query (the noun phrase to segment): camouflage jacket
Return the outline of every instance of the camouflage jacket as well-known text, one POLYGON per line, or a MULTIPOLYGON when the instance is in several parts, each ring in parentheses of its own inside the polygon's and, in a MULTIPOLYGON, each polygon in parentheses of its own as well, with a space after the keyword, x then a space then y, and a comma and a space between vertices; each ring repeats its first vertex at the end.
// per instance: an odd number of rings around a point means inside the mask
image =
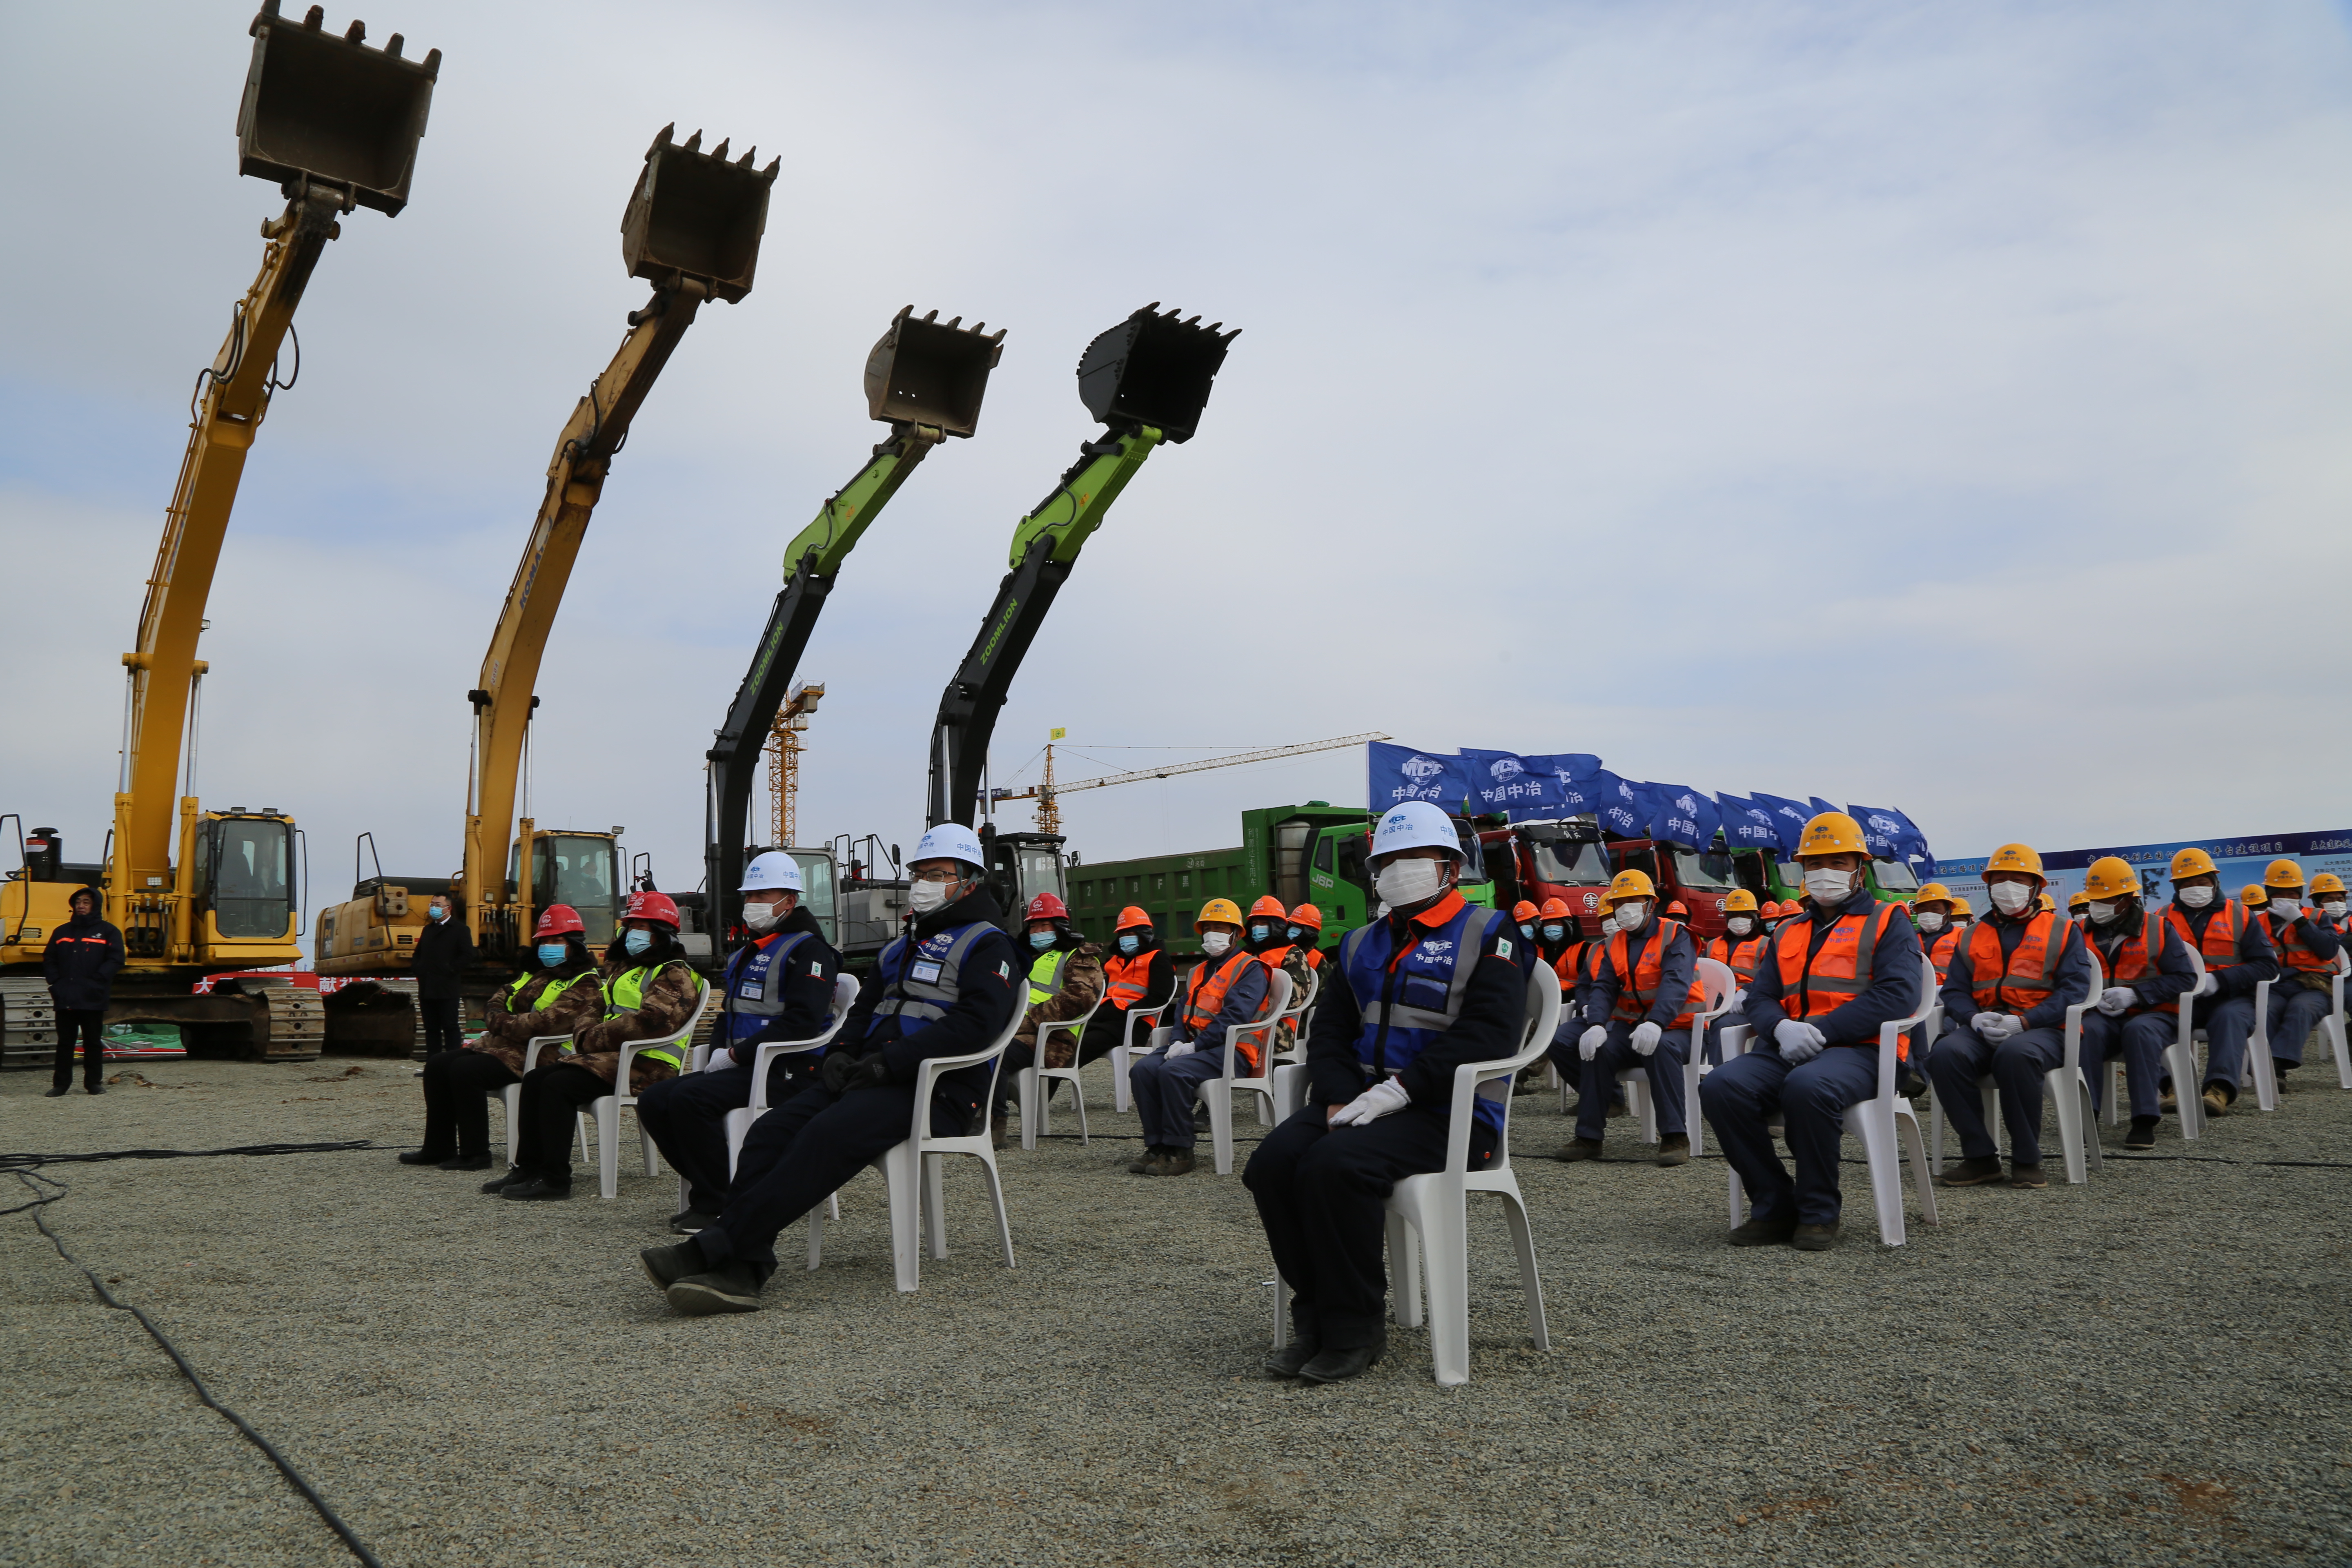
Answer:
MULTIPOLYGON (((471 1047, 498 1058, 511 1071, 520 1075, 529 1041, 535 1037, 569 1036, 603 1017, 605 1003, 601 975, 574 969, 571 973, 587 974, 554 997, 546 1009, 518 1013, 508 1011, 509 986, 494 992, 486 1005, 487 1030, 471 1047)), ((542 1049, 541 1062, 554 1060, 553 1056, 542 1049)), ((536 994, 536 987, 529 987, 525 995, 536 994)), ((553 976, 562 978, 566 971, 557 970, 553 976)))
MULTIPOLYGON (((1285 1012, 1297 1010, 1307 996, 1315 972, 1308 964, 1307 957, 1307 949, 1301 945, 1293 945, 1288 950, 1280 966, 1282 972, 1289 976, 1292 984, 1292 993, 1285 1012)), ((1292 1052, 1297 1045, 1297 1024, 1286 1016, 1275 1029, 1274 1053, 1277 1055, 1292 1052)))
MULTIPOLYGON (((1016 1042, 1034 1051, 1039 1026, 1079 1018, 1096 1006, 1108 986, 1098 943, 1084 943, 1071 951, 1063 969, 1059 992, 1029 1007, 1015 1036, 1016 1042)), ((1067 1068, 1075 1059, 1076 1041, 1073 1032, 1065 1030, 1052 1034, 1045 1067, 1067 1068)))
MULTIPOLYGON (((684 961, 674 959, 663 965, 642 988, 638 1007, 593 1021, 577 1031, 570 1061, 589 1069, 610 1084, 616 1076, 622 1047, 630 1041, 656 1038, 677 1032, 693 1013, 698 994, 696 975, 684 961)), ((641 1053, 632 1059, 629 1093, 637 1095, 651 1084, 677 1075, 675 1068, 641 1053)), ((606 984, 633 964, 608 957, 600 967, 606 984)), ((688 1048, 681 1043, 677 1050, 682 1058, 688 1048)))

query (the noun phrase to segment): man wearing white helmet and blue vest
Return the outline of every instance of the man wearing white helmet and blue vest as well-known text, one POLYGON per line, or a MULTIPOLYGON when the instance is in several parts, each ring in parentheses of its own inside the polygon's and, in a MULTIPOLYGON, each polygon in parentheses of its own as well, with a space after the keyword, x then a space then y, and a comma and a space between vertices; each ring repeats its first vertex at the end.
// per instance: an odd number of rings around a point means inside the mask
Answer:
MULTIPOLYGON (((756 1121, 745 1138, 724 1204, 714 1221, 679 1245, 643 1250, 642 1267, 675 1309, 688 1315, 757 1310, 761 1291, 775 1268, 774 1238, 862 1169, 908 1137, 914 1115, 913 1087, 923 1060, 986 1049, 1026 1003, 1026 968, 1002 927, 1003 912, 982 884, 985 860, 971 828, 950 821, 928 830, 909 864, 910 928, 884 950, 826 1054, 818 1082, 756 1121)), ((971 1135, 985 1126, 990 1063, 943 1076, 927 1110, 934 1136, 971 1135)))
MULTIPOLYGON (((751 1068, 760 1044, 809 1038, 824 1033, 841 962, 810 913, 799 906, 804 885, 799 867, 788 853, 772 850, 759 855, 746 867, 740 888, 743 921, 753 940, 729 957, 711 1046, 714 1059, 709 1071, 681 1075, 650 1086, 638 1100, 638 1120, 688 1188, 688 1207, 670 1220, 671 1230, 693 1235, 715 1218, 729 1185, 725 1122, 728 1112, 749 1105, 752 1096, 751 1068)), ((822 1052, 782 1055, 770 1064, 765 1101, 779 1107, 815 1079, 822 1052)))
MULTIPOLYGON (((1370 863, 1385 917, 1349 933, 1338 952, 1339 984, 1327 978, 1308 1025, 1307 1105, 1264 1139, 1244 1172, 1281 1274, 1293 1290, 1294 1338, 1263 1363, 1267 1375, 1328 1383, 1360 1374, 1385 1351, 1384 1202, 1401 1177, 1440 1171, 1445 1166, 1454 1071, 1464 1063, 1508 1058, 1521 1041, 1532 949, 1500 911, 1468 904, 1455 889, 1463 856, 1453 819, 1428 802, 1406 802, 1383 815, 1374 833, 1370 863)), ((1501 1107, 1481 1100, 1474 1121, 1468 1161, 1477 1170, 1494 1157, 1501 1107)))

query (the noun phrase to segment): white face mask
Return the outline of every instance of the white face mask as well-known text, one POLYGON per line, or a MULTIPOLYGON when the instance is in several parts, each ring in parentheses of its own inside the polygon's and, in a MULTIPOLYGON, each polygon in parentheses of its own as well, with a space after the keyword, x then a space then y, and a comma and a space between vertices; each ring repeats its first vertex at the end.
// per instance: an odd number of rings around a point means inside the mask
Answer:
POLYGON ((1641 930, 1647 918, 1649 906, 1646 901, 1638 900, 1621 903, 1615 906, 1616 930, 1631 933, 1641 930))
POLYGON ((1229 933, 1222 931, 1208 931, 1201 934, 1200 941, 1203 954, 1212 957, 1223 956, 1228 950, 1232 940, 1229 933))
POLYGON ((1444 887, 1444 860, 1416 858, 1393 859, 1375 874, 1375 891, 1394 909, 1420 903, 1436 897, 1444 887))
POLYGON ((2332 917, 2342 916, 2347 911, 2347 902, 2342 899, 2324 901, 2320 907, 2325 913, 2332 917))
POLYGON ((2176 889, 2178 900, 2191 909, 2203 909, 2212 902, 2216 889, 2206 885, 2176 889))
POLYGON ((1813 867, 1806 870, 1804 879, 1807 895, 1817 907, 1828 908, 1842 904, 1852 896, 1854 872, 1813 867))
POLYGON ((909 890, 909 909, 919 917, 938 910, 946 904, 950 888, 955 885, 927 881, 917 881, 911 884, 909 890))
POLYGON ((749 930, 756 933, 768 931, 776 925, 779 916, 779 906, 764 902, 746 902, 742 907, 744 923, 749 930))
POLYGON ((1745 916, 1736 916, 1727 919, 1727 928, 1732 935, 1744 937, 1753 930, 1754 924, 1752 920, 1745 916))
POLYGON ((1915 916, 1915 923, 1919 930, 1932 933, 1940 931, 1945 923, 1946 917, 1938 912, 1928 911, 1920 913, 1915 916))
POLYGON ((2104 926, 2111 923, 2116 919, 2120 907, 2120 900, 2094 900, 2087 906, 2090 918, 2096 923, 2104 926))
POLYGON ((2022 910, 2034 901, 2036 892, 2029 884, 2011 881, 1991 885, 1990 891, 1990 900, 2002 913, 2013 915, 2022 910))

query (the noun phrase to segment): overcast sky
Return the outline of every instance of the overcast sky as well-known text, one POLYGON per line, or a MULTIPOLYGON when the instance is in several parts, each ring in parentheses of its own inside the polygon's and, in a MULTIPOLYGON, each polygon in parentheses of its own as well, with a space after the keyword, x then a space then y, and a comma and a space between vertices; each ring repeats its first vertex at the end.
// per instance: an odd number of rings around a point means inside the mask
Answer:
MULTIPOLYGON (((1196 439, 1154 456, 1085 550, 995 731, 1000 784, 1066 725, 1066 778, 1213 751, 1380 730, 1417 747, 1596 752, 1624 776, 1902 807, 1946 854, 2345 826, 2345 513, 2352 496, 2352 54, 2343 11, 2324 4, 1290 5, 500 5, 407 0, 365 21, 446 56, 407 212, 349 216, 301 306, 302 374, 258 436, 211 599, 200 791, 209 805, 281 805, 309 829, 316 903, 341 895, 353 835, 373 829, 388 871, 439 875, 457 863, 472 687, 560 426, 646 291, 624 275, 616 226, 647 142, 665 121, 783 157, 753 294, 704 310, 641 412, 587 538, 541 673, 533 803, 542 826, 623 826, 670 889, 698 881, 702 756, 781 580, 782 545, 866 459, 863 356, 901 304, 1010 329, 978 437, 935 454, 851 557, 801 672, 829 686, 803 769, 803 834, 919 835, 931 716, 1003 572, 1012 529, 1093 432, 1070 374, 1088 338, 1152 300, 1243 327, 1196 439)), ((70 859, 97 854, 116 775, 122 675, 198 369, 213 355, 280 198, 235 170, 248 4, 11 7, 0 58, 5 355, 0 357, 0 575, 11 677, 0 690, 0 809, 65 829, 70 859)), ((1065 828, 1088 859, 1232 844, 1245 806, 1365 797, 1354 751, 1070 797, 1065 828)))

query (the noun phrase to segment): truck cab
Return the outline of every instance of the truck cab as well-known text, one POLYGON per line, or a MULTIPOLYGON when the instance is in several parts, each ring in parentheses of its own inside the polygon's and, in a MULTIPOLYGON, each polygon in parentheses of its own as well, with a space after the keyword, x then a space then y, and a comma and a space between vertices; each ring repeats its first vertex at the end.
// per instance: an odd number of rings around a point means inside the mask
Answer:
MULTIPOLYGON (((1798 900, 1803 897, 1802 869, 1795 861, 1780 859, 1776 854, 1752 849, 1730 852, 1734 874, 1739 886, 1748 889, 1760 902, 1798 900)), ((1916 895, 1920 884, 1908 864, 1895 859, 1874 858, 1865 868, 1865 880, 1875 899, 1882 902, 1906 902, 1916 895)))
POLYGON ((1642 838, 1619 840, 1607 846, 1614 870, 1638 869, 1648 874, 1656 889, 1661 910, 1679 900, 1688 911, 1686 921, 1697 940, 1703 942, 1725 932, 1725 903, 1729 893, 1739 886, 1734 855, 1719 844, 1702 850, 1664 841, 1642 838))
POLYGON ((1539 905, 1555 897, 1566 903, 1583 935, 1598 934, 1602 896, 1613 874, 1596 816, 1588 814, 1555 820, 1529 820, 1479 833, 1486 868, 1491 872, 1496 907, 1507 909, 1522 899, 1539 905))

